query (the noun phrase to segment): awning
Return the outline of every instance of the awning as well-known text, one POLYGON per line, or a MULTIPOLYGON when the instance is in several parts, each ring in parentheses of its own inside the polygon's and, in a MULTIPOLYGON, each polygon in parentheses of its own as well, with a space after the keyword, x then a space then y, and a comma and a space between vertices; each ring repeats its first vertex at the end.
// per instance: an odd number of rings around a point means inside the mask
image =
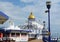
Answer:
POLYGON ((7 15, 0 11, 0 24, 2 24, 10 18, 7 16, 7 15))

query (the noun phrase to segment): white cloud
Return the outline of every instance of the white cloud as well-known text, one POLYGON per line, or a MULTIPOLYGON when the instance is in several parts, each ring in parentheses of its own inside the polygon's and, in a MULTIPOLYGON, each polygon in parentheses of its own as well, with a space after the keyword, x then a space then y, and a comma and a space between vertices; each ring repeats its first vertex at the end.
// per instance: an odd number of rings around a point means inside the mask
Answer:
POLYGON ((16 19, 20 18, 21 20, 21 16, 20 16, 22 12, 23 12, 19 6, 16 6, 9 2, 0 2, 0 11, 2 11, 6 14, 11 18, 15 18, 13 19, 17 18, 16 19))
POLYGON ((54 4, 55 4, 60 2, 60 0, 49 0, 54 4))
MULTIPOLYGON (((44 20, 47 19, 47 15, 44 11, 46 10, 46 3, 45 5, 46 0, 19 0, 22 2, 28 3, 26 2, 30 3, 28 2, 34 2, 36 4, 32 5, 26 5, 26 6, 22 8, 13 4, 9 2, 0 2, 0 10, 4 12, 9 16, 15 19, 21 19, 24 18, 22 19, 26 18, 22 15, 26 15, 25 16, 30 14, 27 14, 27 12, 30 12, 28 13, 33 12, 35 16, 40 17, 42 17, 40 18, 44 20), (45 18, 44 19, 44 17, 45 17, 45 18)), ((60 14, 59 10, 60 12, 60 5, 56 3, 59 3, 60 1, 60 0, 50 0, 52 1, 51 12, 51 18, 54 19, 52 18, 56 19, 56 16, 59 17, 60 17, 59 14, 60 14), (57 14, 58 14, 59 15, 57 15, 57 14)), ((56 23, 57 23, 57 22, 56 21, 56 23)))
MULTIPOLYGON (((46 3, 45 5, 46 1, 47 0, 37 0, 36 3, 37 4, 32 5, 28 5, 23 8, 22 10, 25 12, 33 12, 36 16, 38 13, 39 16, 43 16, 46 17, 47 16, 45 12, 44 12, 46 9, 46 3)), ((60 16, 58 16, 60 13, 59 10, 60 12, 60 5, 58 4, 60 1, 60 0, 51 0, 52 3, 51 8, 51 16, 52 18, 55 17, 54 19, 56 19, 56 16, 60 17, 60 16), (54 16, 53 17, 53 15, 54 15, 54 16), (58 14, 58 15, 57 15, 57 14, 58 14)), ((35 2, 34 0, 33 2, 35 2)), ((42 17, 42 18, 43 18, 44 17, 42 17)))
POLYGON ((19 0, 22 2, 29 3, 29 2, 33 2, 35 0, 19 0))

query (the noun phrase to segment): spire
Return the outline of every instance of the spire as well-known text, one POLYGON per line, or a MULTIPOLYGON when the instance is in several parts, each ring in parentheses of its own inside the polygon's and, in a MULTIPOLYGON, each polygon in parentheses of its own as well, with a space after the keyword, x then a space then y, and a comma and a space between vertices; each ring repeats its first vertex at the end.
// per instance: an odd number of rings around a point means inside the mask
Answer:
POLYGON ((9 21, 10 25, 14 25, 15 24, 11 21, 9 21))
POLYGON ((35 17, 32 12, 31 12, 28 18, 30 19, 34 19, 35 17))

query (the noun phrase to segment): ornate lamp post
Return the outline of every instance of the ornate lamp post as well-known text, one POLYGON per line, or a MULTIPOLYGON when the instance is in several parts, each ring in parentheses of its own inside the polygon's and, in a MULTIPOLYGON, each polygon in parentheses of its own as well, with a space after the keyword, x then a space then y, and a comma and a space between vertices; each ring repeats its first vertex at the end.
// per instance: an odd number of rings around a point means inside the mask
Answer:
MULTIPOLYGON (((50 34, 50 11, 51 5, 51 1, 47 1, 46 4, 48 11, 47 10, 48 14, 48 30, 50 34)), ((48 41, 51 42, 51 36, 50 38, 51 33, 48 38, 48 41)))

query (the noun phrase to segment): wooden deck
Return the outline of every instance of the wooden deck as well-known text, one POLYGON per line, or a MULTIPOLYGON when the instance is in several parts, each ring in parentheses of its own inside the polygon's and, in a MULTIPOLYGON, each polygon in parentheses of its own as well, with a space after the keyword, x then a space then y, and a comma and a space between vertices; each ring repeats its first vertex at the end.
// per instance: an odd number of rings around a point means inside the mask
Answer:
POLYGON ((41 40, 36 39, 34 40, 28 41, 31 42, 44 42, 41 40))

